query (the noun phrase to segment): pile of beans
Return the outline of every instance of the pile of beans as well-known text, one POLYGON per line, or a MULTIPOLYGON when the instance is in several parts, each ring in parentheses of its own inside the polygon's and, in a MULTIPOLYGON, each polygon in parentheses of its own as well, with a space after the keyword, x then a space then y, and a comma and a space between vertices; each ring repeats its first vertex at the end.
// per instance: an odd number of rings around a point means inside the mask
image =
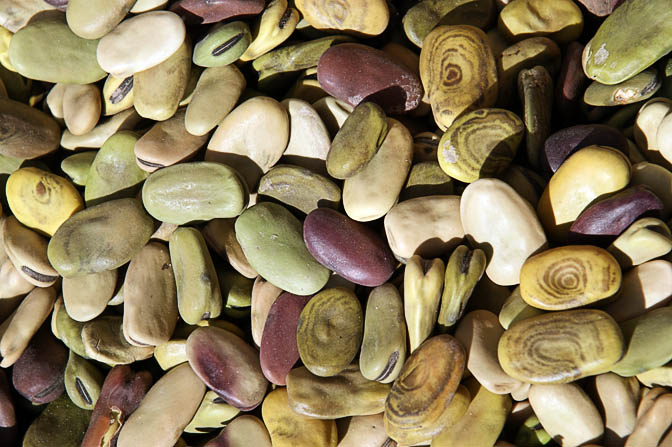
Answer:
POLYGON ((672 4, 665 0, 14 0, 0 3, 0 446, 48 447, 543 447, 564 446, 641 447, 672 446, 672 135, 672 4))

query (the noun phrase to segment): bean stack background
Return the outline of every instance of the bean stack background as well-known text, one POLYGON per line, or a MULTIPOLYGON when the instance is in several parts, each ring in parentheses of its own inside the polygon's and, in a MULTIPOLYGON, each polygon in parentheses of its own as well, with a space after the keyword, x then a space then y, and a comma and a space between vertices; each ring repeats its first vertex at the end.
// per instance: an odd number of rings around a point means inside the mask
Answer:
POLYGON ((672 446, 672 232, 672 9, 668 0, 294 0, 25 0, 0 4, 0 446, 304 447, 479 446, 672 446))

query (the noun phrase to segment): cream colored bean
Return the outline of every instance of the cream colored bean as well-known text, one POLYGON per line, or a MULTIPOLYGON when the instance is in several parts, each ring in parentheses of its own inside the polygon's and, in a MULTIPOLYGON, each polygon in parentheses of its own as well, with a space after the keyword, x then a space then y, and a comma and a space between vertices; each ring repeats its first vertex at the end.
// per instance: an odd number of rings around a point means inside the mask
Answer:
POLYGON ((428 258, 443 256, 460 242, 464 236, 464 232, 460 217, 460 197, 452 195, 440 196, 436 195, 416 198, 404 201, 392 207, 385 217, 384 221, 385 231, 389 245, 396 257, 404 261, 415 254, 428 258))
POLYGON ((613 373, 601 374, 595 378, 595 382, 597 393, 602 405, 605 416, 605 436, 602 442, 606 445, 616 447, 623 446, 627 438, 632 432, 635 426, 637 406, 639 402, 639 382, 634 378, 624 378, 613 373))
POLYGON ((117 269, 86 275, 64 278, 62 284, 62 291, 64 303, 67 313, 72 319, 82 322, 89 321, 101 314, 105 309, 108 303, 113 296, 116 289, 117 279, 117 269))
POLYGON ((209 142, 205 157, 206 161, 215 161, 227 164, 239 171, 247 183, 251 191, 256 190, 257 183, 262 174, 267 172, 281 157, 287 145, 289 137, 289 119, 286 111, 277 101, 269 97, 260 96, 248 100, 237 107, 222 121, 209 142))
POLYGON ((526 386, 526 384, 507 375, 502 369, 498 361, 497 348, 499 340, 504 331, 496 315, 486 310, 476 310, 465 315, 460 321, 454 336, 465 345, 467 353, 467 368, 480 384, 493 393, 498 394, 506 394, 511 393, 526 386))
POLYGON ((340 441, 337 447, 384 447, 388 437, 384 428, 383 417, 383 413, 366 416, 354 416, 349 419, 348 427, 340 441))
POLYGON ((66 16, 70 29, 77 35, 85 39, 98 39, 104 36, 115 28, 124 18, 135 2, 135 0, 71 0, 67 5, 66 16))
POLYGON ((547 242, 544 231, 531 205, 506 183, 496 179, 480 179, 467 186, 462 196, 460 211, 462 226, 466 234, 473 239, 476 244, 483 244, 490 261, 486 269, 487 276, 495 283, 501 285, 514 285, 520 283, 520 271, 526 259, 546 246, 547 242))
POLYGON ((327 128, 317 111, 307 102, 300 99, 289 98, 280 102, 287 111, 290 119, 290 136, 288 144, 283 155, 283 162, 304 167, 320 174, 326 174, 326 158, 330 147, 331 141, 327 128))
POLYGON ((74 135, 81 135, 85 134, 93 129, 99 120, 101 113, 101 96, 97 87, 93 84, 85 85, 68 85, 63 95, 63 117, 68 130, 74 135))
POLYGON ((130 18, 122 22, 113 30, 107 34, 100 41, 97 48, 97 60, 102 69, 118 77, 126 77, 135 73, 154 67, 167 59, 176 52, 185 39, 186 29, 183 21, 177 14, 166 11, 155 11, 130 18))
POLYGON ((672 445, 672 435, 669 434, 669 429, 672 424, 672 393, 665 393, 656 398, 651 406, 637 421, 634 429, 624 446, 628 447, 659 446, 664 447, 672 445))
POLYGON ((606 305, 603 309, 607 312, 617 321, 624 321, 638 316, 650 309, 666 305, 672 298, 672 263, 665 260, 660 259, 641 264, 624 274, 620 294, 617 299, 606 305))
POLYGON ((27 295, 13 314, 8 320, 9 321, 2 334, 0 341, 0 354, 3 358, 0 362, 0 367, 7 368, 16 362, 28 345, 31 339, 39 329, 44 321, 48 318, 56 300, 56 291, 54 287, 47 288, 37 288, 27 295))
POLYGON ((576 447, 600 439, 604 432, 604 424, 596 407, 583 390, 577 384, 571 383, 570 384, 532 385, 529 394, 529 401, 536 415, 539 419, 543 427, 556 441, 561 442, 563 447, 576 447))

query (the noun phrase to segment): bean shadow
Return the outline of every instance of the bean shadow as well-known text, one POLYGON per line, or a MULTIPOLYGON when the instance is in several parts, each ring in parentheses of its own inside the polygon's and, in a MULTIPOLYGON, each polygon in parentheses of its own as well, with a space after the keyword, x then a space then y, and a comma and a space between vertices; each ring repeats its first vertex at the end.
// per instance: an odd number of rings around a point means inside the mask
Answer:
POLYGON ((400 85, 393 85, 378 91, 364 98, 361 102, 362 103, 369 101, 377 104, 388 114, 399 114, 404 112, 407 99, 407 93, 400 85))
POLYGON ((242 177, 251 193, 257 190, 259 180, 264 173, 257 163, 248 157, 243 155, 206 150, 205 157, 206 161, 222 163, 235 169, 242 177))

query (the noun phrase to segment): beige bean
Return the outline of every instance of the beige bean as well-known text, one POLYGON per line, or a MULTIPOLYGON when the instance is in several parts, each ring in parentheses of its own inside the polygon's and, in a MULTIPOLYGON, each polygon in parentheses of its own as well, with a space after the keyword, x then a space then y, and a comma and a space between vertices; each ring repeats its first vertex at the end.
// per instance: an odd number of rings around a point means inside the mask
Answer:
POLYGON ((339 442, 338 447, 385 447, 389 439, 384 428, 383 417, 383 413, 366 416, 356 416, 349 418, 348 424, 344 435, 339 442))
POLYGON ((185 109, 178 109, 172 117, 164 121, 158 122, 135 143, 134 150, 137 166, 145 171, 152 172, 160 168, 173 165, 191 158, 196 155, 197 151, 207 143, 207 136, 194 136, 185 129, 185 109))
POLYGON ((289 119, 286 111, 277 101, 269 97, 260 96, 249 99, 237 107, 224 118, 210 140, 205 157, 206 161, 215 161, 227 164, 239 171, 247 183, 251 191, 256 190, 257 183, 262 174, 267 172, 281 157, 287 145, 289 137, 289 119))
POLYGON ((24 0, 16 2, 10 1, 2 5, 2 9, 0 13, 0 25, 13 33, 15 33, 26 25, 32 17, 41 12, 56 9, 43 0, 24 0))
POLYGON ((478 380, 480 384, 493 393, 498 394, 508 394, 525 387, 524 383, 509 376, 502 370, 497 357, 497 348, 499 340, 504 331, 500 324, 496 315, 486 310, 476 310, 465 315, 460 321, 454 336, 465 345, 467 353, 467 370, 478 380))
POLYGON ((64 119, 63 106, 63 98, 66 90, 68 86, 68 84, 57 83, 52 87, 47 95, 46 100, 46 104, 54 118, 59 119, 64 119))
POLYGON ((605 415, 605 436, 602 442, 606 445, 616 447, 623 446, 627 438, 632 432, 635 426, 637 406, 639 402, 639 382, 634 378, 624 378, 612 373, 607 373, 595 377, 596 390, 605 415))
POLYGON ((178 366, 171 370, 152 386, 143 399, 138 407, 131 415, 122 427, 118 440, 118 447, 173 447, 196 412, 205 393, 205 385, 187 363, 178 366))
POLYGON ((13 215, 4 219, 0 231, 7 256, 24 279, 34 285, 40 287, 48 287, 55 283, 59 276, 58 272, 52 267, 47 256, 47 240, 36 232, 23 226, 13 215))
POLYGON ((668 432, 671 425, 672 427, 672 393, 666 393, 659 396, 645 413, 638 418, 634 430, 625 443, 626 447, 659 446, 663 447, 672 445, 672 436, 668 432))
POLYGON ((0 329, 2 336, 0 340, 0 354, 3 358, 0 362, 0 367, 7 368, 15 363, 29 344, 30 340, 50 314, 56 300, 56 291, 54 287, 47 288, 36 288, 26 296, 13 314, 8 318, 8 322, 4 329, 0 329))
POLYGON ((100 148, 110 136, 121 130, 132 130, 142 119, 133 108, 120 112, 102 121, 89 132, 82 135, 75 135, 66 129, 63 133, 60 144, 64 149, 73 150, 80 148, 100 148))
POLYGON ((301 99, 289 98, 281 102, 282 106, 287 110, 290 121, 290 138, 282 158, 284 162, 304 167, 320 174, 326 174, 326 158, 330 147, 331 141, 327 128, 317 111, 307 102, 301 99))
POLYGON ((178 315, 176 286, 169 251, 165 245, 155 242, 150 242, 136 255, 131 259, 124 282, 124 303, 123 326, 124 337, 130 344, 138 346, 156 346, 169 340, 176 326, 178 315))
POLYGON ((62 291, 65 307, 68 314, 72 319, 82 322, 89 321, 101 314, 116 291, 117 279, 117 269, 86 275, 64 278, 62 284, 62 291))
POLYGON ((542 385, 538 384, 532 385, 529 394, 529 401, 536 415, 539 419, 543 427, 555 440, 568 447, 579 446, 599 439, 604 434, 604 424, 596 407, 583 390, 576 383, 564 384, 542 385))
POLYGON ((398 259, 405 260, 416 254, 426 258, 442 256, 457 245, 465 237, 460 217, 460 197, 455 195, 438 195, 421 197, 404 201, 392 207, 385 217, 384 222, 385 230, 388 242, 394 254, 398 259))
POLYGON ((68 85, 64 92, 62 101, 63 117, 68 130, 74 135, 81 135, 85 134, 93 129, 99 120, 101 113, 101 96, 99 91, 95 84, 87 84, 85 85, 68 85))
POLYGON ((667 219, 672 213, 672 172, 660 165, 643 161, 633 165, 632 172, 631 185, 645 185, 651 189, 664 204, 663 217, 667 219))
POLYGON ((271 447, 271 441, 270 436, 263 422, 255 416, 251 415, 241 415, 229 423, 220 433, 218 437, 203 446, 206 447, 219 447, 223 445, 227 447, 246 447, 250 446, 261 447, 271 447))
MULTIPOLYGON (((0 236, 0 300, 19 296, 29 292, 36 286, 29 282, 21 275, 7 255, 4 244, 0 236)), ((2 225, 2 220, 0 220, 0 225, 2 225)))
POLYGON ((520 283, 520 272, 523 264, 528 257, 544 248, 547 243, 546 236, 533 207, 510 186, 498 179, 479 179, 466 187, 460 203, 460 216, 464 231, 477 244, 482 244, 489 259, 486 274, 495 283, 501 285, 514 285, 520 283))
POLYGON ((104 36, 115 28, 127 14, 135 2, 135 0, 71 0, 67 5, 66 16, 70 29, 77 35, 85 39, 98 39, 104 36))
POLYGON ((183 21, 177 14, 166 11, 154 11, 130 18, 120 23, 114 30, 103 37, 98 44, 97 51, 97 58, 101 68, 117 77, 126 77, 158 65, 174 54, 185 41, 186 29, 183 21))
POLYGON ((607 312, 618 322, 624 321, 639 316, 648 310, 666 305, 672 298, 672 263, 666 260, 658 259, 638 265, 624 274, 619 297, 602 308, 607 312))

